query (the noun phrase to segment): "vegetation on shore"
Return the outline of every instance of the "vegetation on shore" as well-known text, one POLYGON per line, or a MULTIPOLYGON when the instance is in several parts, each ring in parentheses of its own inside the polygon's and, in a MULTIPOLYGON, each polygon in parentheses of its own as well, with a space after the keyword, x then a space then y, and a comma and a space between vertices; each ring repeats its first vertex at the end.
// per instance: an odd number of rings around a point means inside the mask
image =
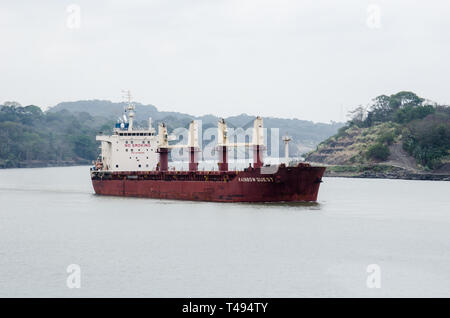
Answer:
POLYGON ((368 171, 376 173, 386 173, 390 172, 394 170, 394 167, 390 166, 391 165, 375 164, 365 164, 360 165, 336 165, 327 167, 327 171, 331 172, 342 173, 347 173, 351 174, 353 173, 358 174, 363 173, 368 171))
MULTIPOLYGON (((94 137, 100 132, 107 134, 111 133, 115 122, 122 117, 125 104, 94 100, 62 103, 44 112, 39 107, 31 105, 23 107, 15 102, 7 102, 0 106, 0 168, 51 166, 82 164, 90 164, 97 156, 99 152, 99 144, 94 137)), ((290 145, 290 154, 299 155, 305 151, 314 148, 318 143, 336 132, 344 124, 338 123, 314 123, 306 120, 273 118, 265 118, 265 128, 279 128, 279 136, 287 133, 294 138, 290 145)), ((170 130, 180 127, 187 127, 192 119, 202 120, 204 132, 208 128, 216 128, 218 117, 211 115, 196 117, 187 114, 159 111, 153 105, 142 105, 136 102, 136 116, 135 127, 148 127, 148 117, 153 117, 155 127, 161 121, 166 123, 170 130)), ((242 114, 237 116, 226 118, 229 127, 250 127, 254 117, 242 114)), ((283 153, 284 145, 280 142, 279 154, 283 153)), ((204 140, 204 145, 215 140, 213 139, 204 140)))
POLYGON ((0 167, 5 168, 40 165, 57 165, 89 163, 96 158, 98 145, 95 140, 95 135, 107 122, 97 122, 93 117, 86 113, 79 113, 73 114, 67 111, 55 112, 44 112, 37 106, 29 106, 23 107, 16 105, 7 105, 0 108, 0 137, 2 141, 0 145, 0 167))
POLYGON ((328 166, 324 176, 331 177, 375 178, 394 179, 421 180, 437 180, 450 181, 450 174, 445 171, 417 171, 405 169, 400 167, 381 163, 379 164, 334 165, 328 166))
POLYGON ((408 167, 423 170, 435 170, 450 162, 450 107, 431 103, 411 92, 401 92, 388 96, 382 95, 375 98, 369 107, 358 106, 351 114, 351 118, 344 127, 340 128, 337 134, 320 143, 316 150, 307 154, 307 160, 329 164, 346 165, 367 165, 392 161, 401 161, 408 168, 407 156, 415 159, 408 167))

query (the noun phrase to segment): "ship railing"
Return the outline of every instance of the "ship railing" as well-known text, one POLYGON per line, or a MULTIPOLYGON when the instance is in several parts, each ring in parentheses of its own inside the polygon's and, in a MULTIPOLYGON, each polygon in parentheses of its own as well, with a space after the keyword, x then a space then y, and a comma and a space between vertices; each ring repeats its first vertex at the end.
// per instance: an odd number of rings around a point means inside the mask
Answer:
POLYGON ((108 173, 113 179, 121 180, 124 179, 131 179, 131 177, 136 180, 153 180, 176 181, 176 180, 183 181, 218 181, 227 182, 233 180, 237 176, 238 172, 234 171, 174 171, 164 171, 166 172, 158 171, 116 171, 108 173))

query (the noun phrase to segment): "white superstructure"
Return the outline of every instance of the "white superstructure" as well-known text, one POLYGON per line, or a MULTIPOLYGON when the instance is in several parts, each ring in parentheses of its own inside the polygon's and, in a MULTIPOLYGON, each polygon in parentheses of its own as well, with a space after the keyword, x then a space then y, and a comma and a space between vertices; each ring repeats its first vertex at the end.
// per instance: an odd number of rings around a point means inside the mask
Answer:
POLYGON ((96 140, 101 141, 101 157, 103 165, 103 170, 114 171, 141 171, 156 170, 159 159, 157 151, 159 141, 152 126, 145 130, 136 129, 128 130, 128 126, 121 128, 114 128, 113 136, 105 136, 101 135, 96 137, 96 140))
POLYGON ((151 118, 149 118, 148 129, 136 129, 133 127, 134 111, 134 106, 131 102, 131 97, 128 91, 128 104, 127 109, 129 119, 116 123, 112 136, 101 135, 96 137, 96 140, 101 141, 101 154, 102 170, 111 171, 143 171, 156 170, 159 161, 159 157, 157 150, 160 142, 155 130, 152 126, 151 118))

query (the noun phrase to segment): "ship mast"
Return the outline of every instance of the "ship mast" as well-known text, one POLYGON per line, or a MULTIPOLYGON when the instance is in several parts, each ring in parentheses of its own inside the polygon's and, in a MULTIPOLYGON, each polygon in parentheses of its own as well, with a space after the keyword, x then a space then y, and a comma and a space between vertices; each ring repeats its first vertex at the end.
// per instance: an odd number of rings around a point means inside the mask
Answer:
POLYGON ((253 168, 261 168, 263 165, 263 152, 265 148, 264 144, 263 123, 262 118, 258 116, 254 121, 253 133, 252 138, 252 142, 248 143, 229 143, 228 140, 227 130, 227 126, 224 119, 219 120, 218 125, 218 138, 217 147, 219 155, 219 171, 228 171, 228 162, 227 147, 253 147, 253 168))
POLYGON ((287 135, 286 134, 283 138, 283 140, 285 144, 285 164, 288 165, 289 163, 289 147, 288 143, 291 141, 291 137, 290 137, 287 135))
POLYGON ((127 103, 128 103, 127 109, 128 113, 129 121, 128 131, 132 131, 133 127, 133 120, 135 115, 134 111, 135 107, 134 106, 131 102, 131 94, 130 90, 124 90, 122 91, 127 99, 127 103))

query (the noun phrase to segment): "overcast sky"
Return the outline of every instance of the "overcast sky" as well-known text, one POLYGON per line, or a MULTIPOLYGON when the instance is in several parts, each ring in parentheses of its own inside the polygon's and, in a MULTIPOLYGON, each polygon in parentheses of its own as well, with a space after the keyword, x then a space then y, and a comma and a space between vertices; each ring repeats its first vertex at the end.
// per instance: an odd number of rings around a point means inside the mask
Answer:
POLYGON ((379 1, 351 0, 207 0, 19 1, 0 0, 0 102, 15 100, 24 105, 33 104, 46 107, 65 101, 85 99, 103 99, 121 101, 121 89, 130 89, 136 101, 155 105, 161 110, 179 111, 199 115, 210 113, 225 116, 243 113, 312 120, 324 122, 344 120, 345 112, 381 94, 391 94, 401 90, 411 90, 424 97, 442 103, 450 103, 450 1, 396 0, 379 1))

